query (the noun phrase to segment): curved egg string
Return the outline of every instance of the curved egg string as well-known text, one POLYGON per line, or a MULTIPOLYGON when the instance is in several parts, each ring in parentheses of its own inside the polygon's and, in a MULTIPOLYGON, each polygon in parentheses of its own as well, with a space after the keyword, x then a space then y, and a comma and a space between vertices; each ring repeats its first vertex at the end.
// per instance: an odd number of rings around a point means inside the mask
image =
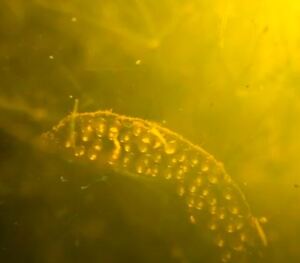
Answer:
POLYGON ((203 225, 209 231, 212 241, 221 251, 221 262, 237 261, 256 250, 262 245, 267 245, 267 240, 263 230, 257 219, 253 216, 242 192, 223 167, 222 163, 216 161, 214 157, 198 146, 193 144, 179 135, 155 123, 140 119, 116 114, 109 111, 100 111, 89 113, 80 113, 74 112, 65 118, 56 126, 44 135, 46 141, 57 146, 58 151, 65 152, 73 159, 89 161, 99 165, 108 165, 115 171, 136 176, 161 177, 175 184, 178 195, 186 200, 186 206, 189 212, 191 223, 203 225))

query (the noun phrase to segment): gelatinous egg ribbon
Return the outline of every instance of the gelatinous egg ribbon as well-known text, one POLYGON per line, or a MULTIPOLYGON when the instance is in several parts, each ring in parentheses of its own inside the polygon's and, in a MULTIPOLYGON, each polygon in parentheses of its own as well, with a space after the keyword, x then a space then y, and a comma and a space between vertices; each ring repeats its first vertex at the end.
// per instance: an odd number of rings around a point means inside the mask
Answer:
POLYGON ((261 246, 267 245, 267 239, 259 222, 252 214, 243 194, 237 185, 226 172, 222 164, 200 147, 190 142, 174 132, 155 123, 141 119, 124 116, 107 111, 100 111, 88 113, 78 113, 76 109, 72 114, 60 121, 58 125, 53 127, 51 131, 45 133, 42 137, 59 152, 63 152, 74 160, 92 162, 96 165, 109 167, 118 173, 129 174, 141 177, 160 177, 171 182, 177 187, 178 195, 184 198, 189 214, 191 223, 199 224, 211 233, 210 236, 212 241, 221 251, 220 261, 224 262, 235 261, 244 256, 250 254, 261 246))

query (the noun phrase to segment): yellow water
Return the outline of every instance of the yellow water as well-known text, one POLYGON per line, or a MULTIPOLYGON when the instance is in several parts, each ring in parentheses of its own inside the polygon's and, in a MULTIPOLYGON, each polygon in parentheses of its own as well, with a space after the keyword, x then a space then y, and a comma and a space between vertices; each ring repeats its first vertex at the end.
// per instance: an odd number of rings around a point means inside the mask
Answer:
POLYGON ((223 259, 233 262, 299 262, 300 204, 300 189, 298 153, 300 148, 299 134, 300 32, 300 4, 294 0, 279 1, 203 0, 154 0, 97 1, 3 0, 0 4, 0 78, 0 175, 0 262, 219 262, 223 259), (129 120, 139 120, 149 131, 148 137, 140 137, 137 130, 130 131, 127 137, 117 127, 110 127, 109 143, 102 145, 97 140, 87 162, 80 162, 75 158, 85 155, 86 146, 89 142, 89 128, 83 129, 82 145, 77 145, 75 117, 66 127, 65 139, 57 142, 65 149, 76 149, 69 157, 49 147, 40 147, 40 136, 73 111, 76 98, 79 102, 74 112, 95 112, 99 110, 111 110, 129 120), (229 175, 234 184, 238 201, 223 206, 235 217, 245 219, 259 245, 251 246, 250 256, 234 258, 231 249, 238 246, 246 237, 240 234, 238 245, 231 230, 239 224, 226 224, 227 234, 218 229, 220 223, 206 213, 190 212, 204 204, 195 203, 194 192, 208 190, 215 194, 221 193, 225 200, 230 196, 223 184, 219 184, 211 168, 229 175), (213 156, 213 165, 200 169, 208 175, 199 177, 182 169, 165 171, 164 180, 159 180, 160 166, 147 165, 142 161, 134 159, 135 171, 122 167, 130 164, 130 153, 137 147, 139 154, 159 161, 160 152, 152 151, 154 137, 168 156, 174 156, 174 161, 191 165, 196 161, 202 165, 202 159, 181 157, 186 144, 205 151, 204 156, 213 156), (180 175, 192 181, 189 189, 174 179, 180 170, 180 175), (218 187, 196 189, 197 182, 203 179, 218 187), (122 162, 113 169, 106 165, 107 157, 122 162), (131 136, 137 136, 137 142, 124 143, 131 136), (230 243, 235 244, 223 251, 218 248, 230 243))

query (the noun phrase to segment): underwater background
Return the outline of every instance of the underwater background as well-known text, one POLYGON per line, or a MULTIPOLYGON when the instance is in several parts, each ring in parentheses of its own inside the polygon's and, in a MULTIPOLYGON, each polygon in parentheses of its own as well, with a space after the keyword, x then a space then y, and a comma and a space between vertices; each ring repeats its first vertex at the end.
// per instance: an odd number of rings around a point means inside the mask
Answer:
POLYGON ((202 147, 223 163, 228 173, 238 184, 245 195, 253 213, 262 221, 269 245, 262 251, 262 262, 300 262, 300 188, 299 141, 300 123, 300 5, 296 0, 276 1, 204 0, 104 0, 100 1, 1 0, 0 6, 0 262, 41 262, 45 263, 98 262, 218 262, 215 248, 210 246, 190 222, 183 204, 169 186, 150 180, 137 180, 109 171, 103 172, 92 166, 83 166, 66 161, 58 155, 46 153, 36 146, 36 139, 73 110, 74 100, 79 99, 79 112, 106 110, 159 123, 202 147))

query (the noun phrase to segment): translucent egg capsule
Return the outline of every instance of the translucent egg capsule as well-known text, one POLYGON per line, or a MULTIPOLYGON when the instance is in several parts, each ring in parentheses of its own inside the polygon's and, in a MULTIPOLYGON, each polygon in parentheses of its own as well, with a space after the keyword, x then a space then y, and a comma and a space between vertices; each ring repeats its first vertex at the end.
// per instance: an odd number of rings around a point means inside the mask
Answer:
POLYGON ((192 185, 189 190, 191 192, 189 193, 193 193, 192 194, 196 192, 197 188, 197 186, 196 185, 192 185))
POLYGON ((46 135, 49 141, 58 145, 61 151, 61 146, 71 148, 66 153, 80 162, 83 158, 77 158, 83 155, 85 161, 93 161, 104 158, 97 162, 98 167, 108 162, 111 170, 118 173, 142 175, 146 175, 155 177, 160 175, 167 180, 169 184, 177 188, 178 195, 186 199, 186 208, 190 213, 190 222, 203 226, 214 237, 221 234, 216 246, 231 249, 222 255, 222 261, 227 262, 231 260, 231 252, 247 250, 251 245, 256 246, 253 241, 260 237, 266 245, 266 238, 260 225, 253 218, 243 195, 232 179, 225 171, 221 164, 216 161, 213 157, 200 147, 193 144, 179 135, 161 126, 142 119, 128 117, 116 114, 109 111, 101 111, 92 113, 76 113, 64 119, 50 131, 46 135), (234 243, 231 238, 237 238, 234 243), (85 146, 80 149, 76 146, 85 146), (76 133, 76 144, 74 139, 76 133), (71 130, 73 134, 69 135, 71 130))
POLYGON ((160 163, 162 159, 162 154, 158 152, 154 153, 153 152, 152 157, 154 162, 156 163, 160 163))
POLYGON ((70 148, 72 145, 71 141, 69 140, 68 139, 65 143, 65 148, 70 148))
POLYGON ((81 138, 83 142, 88 142, 90 138, 90 135, 88 134, 83 134, 81 138))
POLYGON ((102 137, 104 134, 106 130, 106 121, 104 119, 100 119, 97 124, 96 126, 96 130, 97 136, 102 137))
POLYGON ((218 177, 218 175, 216 173, 212 172, 208 174, 208 181, 212 184, 217 184, 219 180, 218 177))
POLYGON ((178 162, 182 163, 183 162, 186 160, 186 156, 185 153, 181 153, 179 154, 178 154, 177 158, 178 162))
POLYGON ((142 131, 142 128, 141 127, 137 122, 133 127, 132 131, 134 136, 136 136, 136 137, 140 135, 142 131))
POLYGON ((228 223, 226 226, 226 230, 225 228, 226 232, 231 233, 233 233, 235 230, 235 225, 232 223, 228 223))
POLYGON ((224 247, 225 243, 225 241, 223 237, 219 235, 215 238, 215 243, 217 247, 222 248, 224 247))
POLYGON ((169 155, 174 154, 176 152, 177 146, 177 142, 174 140, 173 140, 169 142, 166 142, 165 146, 164 144, 165 148, 165 153, 169 155))
POLYGON ((218 227, 217 222, 213 220, 210 222, 209 221, 208 227, 210 231, 216 231, 218 227))
POLYGON ((85 147, 83 146, 77 146, 79 147, 75 147, 74 151, 74 155, 77 157, 83 156, 85 153, 85 147))
POLYGON ((232 256, 231 252, 230 251, 227 251, 223 252, 223 253, 221 257, 221 261, 225 263, 229 262, 231 260, 232 256))
POLYGON ((193 197, 189 197, 187 201, 188 207, 190 208, 194 207, 195 203, 195 201, 193 197))
POLYGON ((201 166, 201 171, 204 172, 208 172, 209 168, 208 162, 203 162, 203 164, 201 166))
POLYGON ((120 134, 119 137, 120 142, 125 143, 129 141, 130 141, 130 133, 128 132, 124 132, 120 134))
POLYGON ((185 190, 184 186, 179 186, 177 190, 177 192, 179 196, 183 196, 185 194, 185 190))
POLYGON ((92 161, 96 160, 97 158, 97 154, 93 151, 92 151, 88 154, 88 158, 92 161))
POLYGON ((236 215, 239 213, 239 207, 236 205, 231 205, 231 207, 230 205, 228 209, 231 214, 236 215))
POLYGON ((190 162, 191 163, 191 167, 195 167, 199 164, 199 160, 198 157, 193 157, 190 162))
POLYGON ((168 180, 172 178, 172 172, 168 171, 169 172, 165 172, 165 178, 168 180))
POLYGON ((124 147, 123 145, 124 148, 125 153, 126 152, 130 152, 131 150, 131 146, 128 142, 128 144, 124 144, 124 147))
POLYGON ((198 200, 195 207, 197 210, 202 210, 204 206, 204 201, 202 200, 198 200))
POLYGON ((151 137, 148 135, 146 135, 142 137, 141 141, 146 144, 150 144, 151 142, 151 137))
POLYGON ((141 141, 138 141, 137 146, 140 152, 142 153, 146 153, 147 152, 149 147, 148 144, 145 143, 141 141))
POLYGON ((108 135, 108 139, 110 140, 114 140, 118 137, 119 133, 119 130, 117 126, 111 126, 109 129, 108 135))

